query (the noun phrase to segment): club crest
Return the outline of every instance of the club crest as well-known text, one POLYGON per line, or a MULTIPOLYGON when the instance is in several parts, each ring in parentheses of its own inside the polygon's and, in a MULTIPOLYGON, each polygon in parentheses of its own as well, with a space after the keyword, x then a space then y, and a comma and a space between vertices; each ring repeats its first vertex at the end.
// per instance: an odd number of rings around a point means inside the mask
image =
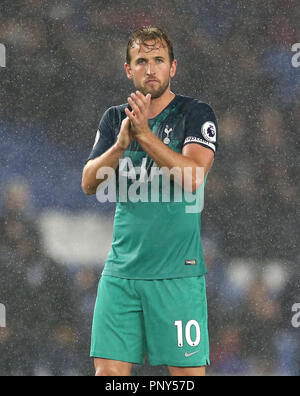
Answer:
POLYGON ((164 140, 163 139, 164 144, 168 145, 171 141, 169 137, 170 134, 173 130, 173 128, 171 128, 169 129, 168 125, 167 125, 164 131, 164 134, 165 132, 167 136, 166 136, 164 140))

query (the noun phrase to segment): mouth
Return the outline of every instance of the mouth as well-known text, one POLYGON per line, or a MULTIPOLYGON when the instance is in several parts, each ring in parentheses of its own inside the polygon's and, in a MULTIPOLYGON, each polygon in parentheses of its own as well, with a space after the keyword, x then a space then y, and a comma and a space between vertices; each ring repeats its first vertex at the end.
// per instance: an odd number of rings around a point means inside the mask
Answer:
POLYGON ((158 81, 153 79, 149 80, 148 81, 147 79, 146 84, 152 84, 150 83, 154 84, 152 83, 158 83, 158 81))

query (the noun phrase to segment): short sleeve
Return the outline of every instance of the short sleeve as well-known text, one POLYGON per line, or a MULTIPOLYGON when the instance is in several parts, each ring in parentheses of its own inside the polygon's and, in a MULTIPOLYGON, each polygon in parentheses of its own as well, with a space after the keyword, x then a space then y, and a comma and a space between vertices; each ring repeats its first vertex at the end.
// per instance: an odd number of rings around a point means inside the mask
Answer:
POLYGON ((184 146, 188 144, 193 143, 199 144, 210 149, 215 153, 217 152, 218 148, 218 124, 217 119, 214 112, 210 106, 200 101, 196 101, 195 103, 191 104, 190 109, 187 115, 186 122, 185 135, 185 139, 183 145, 184 146))
POLYGON ((95 140, 93 148, 87 160, 88 161, 96 158, 100 156, 104 153, 111 147, 112 147, 115 142, 114 137, 113 125, 114 120, 113 119, 114 110, 115 109, 111 108, 106 111, 102 117, 97 131, 95 140))

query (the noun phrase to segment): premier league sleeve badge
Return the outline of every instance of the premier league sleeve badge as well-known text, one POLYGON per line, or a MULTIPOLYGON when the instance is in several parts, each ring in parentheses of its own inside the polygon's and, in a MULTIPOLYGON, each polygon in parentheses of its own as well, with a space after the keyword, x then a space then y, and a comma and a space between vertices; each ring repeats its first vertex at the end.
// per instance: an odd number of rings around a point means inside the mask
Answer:
POLYGON ((207 123, 203 124, 201 131, 203 136, 206 140, 210 142, 215 143, 217 138, 217 132, 216 125, 212 122, 205 122, 207 123))

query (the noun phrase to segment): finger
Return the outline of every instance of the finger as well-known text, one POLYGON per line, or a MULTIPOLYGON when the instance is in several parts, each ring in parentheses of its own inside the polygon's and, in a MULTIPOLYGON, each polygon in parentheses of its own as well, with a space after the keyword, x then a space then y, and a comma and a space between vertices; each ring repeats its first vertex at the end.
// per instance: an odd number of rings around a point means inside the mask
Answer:
POLYGON ((139 111, 139 108, 135 102, 130 96, 128 99, 129 106, 130 104, 131 108, 132 112, 131 110, 132 115, 136 110, 136 112, 139 111))
POLYGON ((136 103, 132 98, 128 98, 128 101, 136 115, 139 115, 141 111, 140 110, 139 106, 136 103))
POLYGON ((129 112, 131 111, 127 108, 125 108, 125 112, 129 120, 129 121, 134 122, 135 120, 133 112, 129 112))
POLYGON ((147 101, 146 96, 139 91, 136 91, 136 94, 139 99, 145 104, 147 103, 147 101))
POLYGON ((145 110, 144 109, 145 104, 144 103, 136 94, 132 93, 131 96, 131 97, 139 108, 140 108, 141 111, 145 110))
MULTIPOLYGON (((129 118, 127 117, 123 119, 122 124, 127 124, 125 123, 129 121, 129 118)), ((126 109, 125 110, 126 112, 126 109)))
POLYGON ((123 124, 128 118, 130 120, 131 113, 129 109, 127 108, 125 108, 125 114, 128 116, 123 120, 123 124))
POLYGON ((124 119, 123 120, 121 124, 121 130, 129 130, 130 122, 131 122, 129 118, 127 117, 124 119))

